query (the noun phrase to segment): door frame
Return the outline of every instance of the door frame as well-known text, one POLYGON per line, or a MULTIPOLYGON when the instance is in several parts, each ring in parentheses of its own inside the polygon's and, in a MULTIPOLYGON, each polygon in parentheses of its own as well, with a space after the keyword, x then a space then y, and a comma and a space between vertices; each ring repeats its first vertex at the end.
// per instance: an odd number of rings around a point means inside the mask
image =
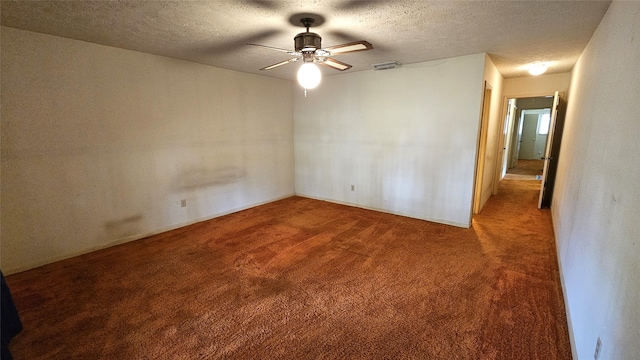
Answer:
POLYGON ((515 118, 516 108, 517 110, 515 98, 512 104, 508 98, 505 105, 505 112, 504 119, 502 119, 498 141, 497 154, 496 159, 498 160, 502 159, 502 164, 496 166, 496 173, 494 174, 493 181, 492 195, 496 194, 495 189, 496 185, 501 181, 506 174, 506 170, 508 169, 510 153, 511 150, 507 148, 513 138, 513 122, 515 118))
MULTIPOLYGON (((536 138, 534 145, 534 153, 535 155, 535 150, 539 143, 537 138, 539 135, 541 115, 546 114, 551 114, 551 107, 547 108, 533 109, 523 109, 521 112, 521 120, 523 124, 522 128, 524 129, 524 125, 525 115, 532 115, 534 114, 538 116, 535 133, 536 138)), ((535 156, 535 159, 540 159, 545 156, 544 152, 546 149, 547 143, 546 145, 546 140, 548 136, 545 135, 545 141, 544 139, 545 147, 541 150, 544 150, 537 156, 535 156)), ((520 160, 520 155, 521 147, 519 146, 517 156, 520 160)), ((522 145, 522 140, 523 139, 519 138, 520 144, 518 145, 522 145)))
POLYGON ((477 147, 476 168, 475 175, 473 199, 472 211, 472 215, 479 213, 482 207, 482 189, 484 173, 489 125, 492 91, 492 86, 485 80, 483 94, 482 109, 477 147))
MULTIPOLYGON (((498 144, 503 144, 503 146, 498 146, 496 150, 496 167, 494 170, 494 177, 492 194, 494 195, 498 194, 500 184, 503 180, 502 173, 502 165, 506 151, 503 151, 504 146, 509 144, 504 144, 505 138, 505 134, 503 130, 506 125, 508 110, 508 103, 509 99, 515 99, 539 97, 553 97, 556 91, 551 91, 549 92, 540 92, 520 94, 503 94, 502 104, 500 112, 501 125, 500 127, 498 144)), ((564 93, 559 91, 558 91, 562 98, 564 93)))
POLYGON ((565 96, 564 92, 555 91, 554 102, 551 112, 551 116, 549 132, 545 149, 543 174, 538 205, 539 208, 549 208, 551 205, 560 149, 564 127, 565 107, 565 96))

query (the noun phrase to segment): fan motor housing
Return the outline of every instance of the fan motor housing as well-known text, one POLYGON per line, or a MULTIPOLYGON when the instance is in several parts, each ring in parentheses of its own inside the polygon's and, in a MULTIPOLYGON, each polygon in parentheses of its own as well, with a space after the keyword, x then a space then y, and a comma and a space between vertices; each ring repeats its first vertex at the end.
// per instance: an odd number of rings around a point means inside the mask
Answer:
POLYGON ((321 48, 321 38, 318 34, 310 32, 303 32, 305 33, 300 33, 294 37, 295 51, 298 52, 314 51, 321 48))

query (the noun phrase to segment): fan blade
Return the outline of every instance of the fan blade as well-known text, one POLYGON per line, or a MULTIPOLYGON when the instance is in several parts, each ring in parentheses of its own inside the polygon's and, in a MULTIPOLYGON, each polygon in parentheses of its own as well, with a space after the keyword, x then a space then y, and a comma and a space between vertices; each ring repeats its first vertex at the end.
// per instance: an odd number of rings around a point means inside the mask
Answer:
POLYGON ((373 45, 366 41, 358 41, 334 46, 323 49, 329 51, 331 55, 335 55, 353 52, 368 50, 373 49, 373 45))
POLYGON ((300 54, 296 52, 291 50, 288 50, 280 48, 269 46, 258 44, 251 43, 247 43, 246 45, 255 46, 261 47, 269 49, 286 53, 290 55, 298 55, 300 54))
POLYGON ((352 67, 353 66, 336 60, 331 58, 325 58, 325 60, 320 64, 322 64, 337 70, 342 71, 346 70, 352 67))
POLYGON ((277 63, 260 69, 261 70, 268 70, 281 66, 294 62, 298 61, 300 59, 297 57, 295 58, 294 58, 277 63))

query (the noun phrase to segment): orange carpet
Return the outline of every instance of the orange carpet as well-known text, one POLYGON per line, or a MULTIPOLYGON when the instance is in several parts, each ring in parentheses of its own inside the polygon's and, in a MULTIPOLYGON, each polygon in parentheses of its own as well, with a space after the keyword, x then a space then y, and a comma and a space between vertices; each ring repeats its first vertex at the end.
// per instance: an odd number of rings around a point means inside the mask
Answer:
POLYGON ((470 230, 298 197, 294 197, 111 248, 59 262, 6 277, 24 324, 24 331, 10 343, 15 359, 543 359, 571 359, 570 349, 549 211, 535 208, 539 182, 503 181, 499 195, 492 197, 470 230))
POLYGON ((511 174, 524 175, 542 175, 544 162, 543 160, 519 159, 518 163, 514 168, 508 169, 507 173, 511 174))

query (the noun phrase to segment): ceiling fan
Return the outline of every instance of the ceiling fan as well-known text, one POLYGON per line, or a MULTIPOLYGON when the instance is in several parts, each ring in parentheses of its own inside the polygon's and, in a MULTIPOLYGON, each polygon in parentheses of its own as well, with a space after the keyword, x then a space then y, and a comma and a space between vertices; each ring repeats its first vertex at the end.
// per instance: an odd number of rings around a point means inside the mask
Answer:
POLYGON ((265 67, 259 70, 268 70, 301 60, 305 63, 318 63, 340 71, 347 70, 353 66, 329 57, 348 53, 373 49, 373 47, 368 41, 357 41, 334 46, 326 48, 322 48, 321 43, 321 36, 308 30, 315 21, 313 18, 305 17, 299 20, 305 28, 306 26, 306 32, 297 34, 294 38, 294 51, 263 45, 250 43, 246 45, 257 46, 286 53, 295 57, 290 59, 274 64, 265 67))

